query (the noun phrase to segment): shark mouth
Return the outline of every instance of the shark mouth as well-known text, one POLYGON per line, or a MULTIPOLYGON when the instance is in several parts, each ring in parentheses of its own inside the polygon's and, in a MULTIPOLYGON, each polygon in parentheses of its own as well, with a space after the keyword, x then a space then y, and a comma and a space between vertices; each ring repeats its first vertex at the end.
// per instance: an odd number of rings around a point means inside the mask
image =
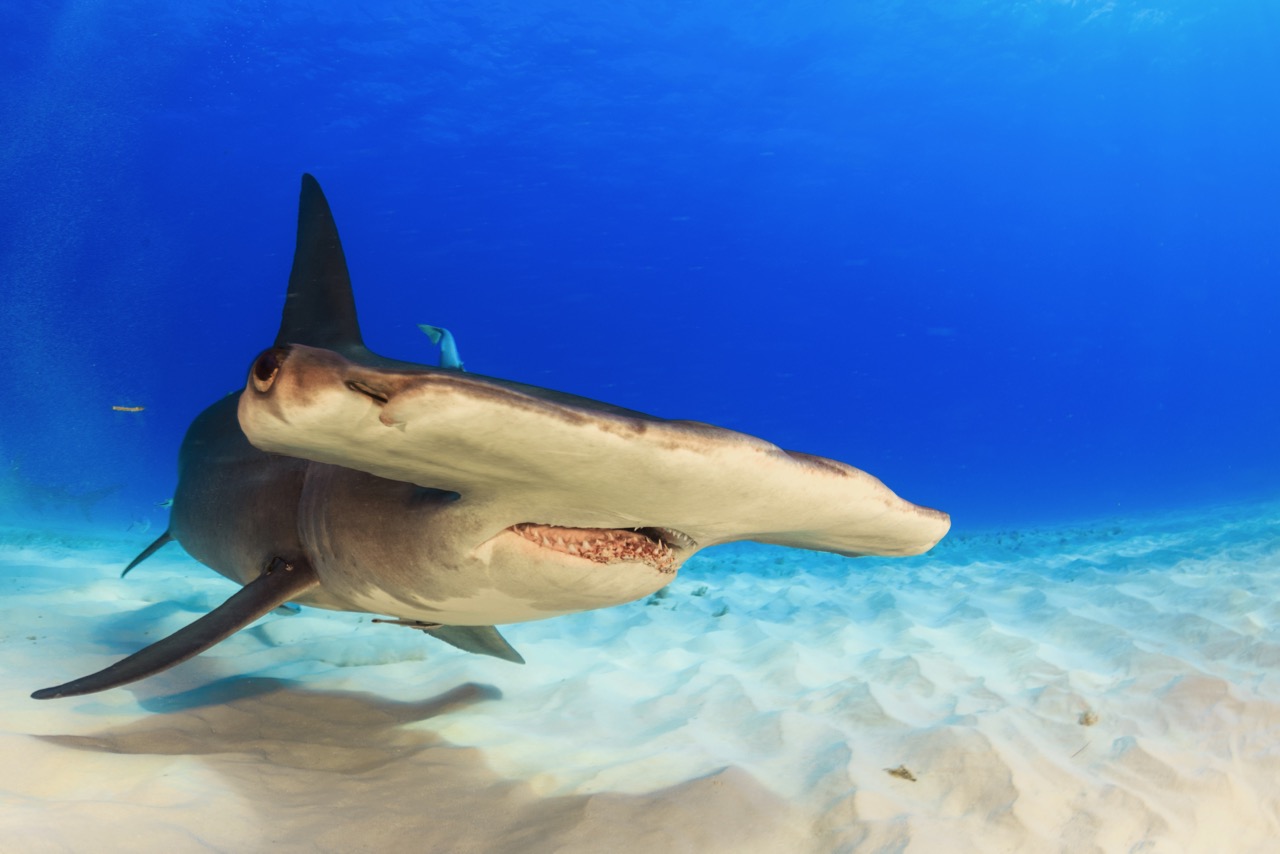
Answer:
POLYGON ((690 537, 676 530, 658 527, 647 527, 628 529, 580 528, 528 523, 513 525, 509 530, 526 539, 545 548, 604 564, 619 561, 637 561, 645 563, 664 573, 673 573, 678 550, 695 548, 696 544, 690 537))

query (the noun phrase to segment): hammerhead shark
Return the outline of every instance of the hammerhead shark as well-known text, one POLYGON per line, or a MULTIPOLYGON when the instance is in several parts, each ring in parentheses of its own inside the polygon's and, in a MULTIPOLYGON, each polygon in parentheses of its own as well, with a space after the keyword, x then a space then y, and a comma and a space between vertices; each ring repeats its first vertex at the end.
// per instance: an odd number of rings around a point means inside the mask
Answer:
POLYGON ((689 557, 707 546, 744 540, 859 555, 916 555, 931 549, 949 530, 949 515, 902 500, 873 476, 844 463, 783 449, 751 436, 697 422, 664 419, 570 394, 463 371, 454 346, 439 368, 373 354, 363 343, 345 256, 328 202, 314 177, 303 175, 295 255, 276 343, 253 361, 244 390, 213 403, 190 425, 179 452, 179 478, 169 528, 126 568, 126 572, 170 541, 242 587, 223 604, 184 628, 101 671, 33 694, 37 700, 94 693, 154 675, 203 651, 285 603, 385 615, 469 651, 524 661, 493 627, 632 602, 669 584, 689 557))

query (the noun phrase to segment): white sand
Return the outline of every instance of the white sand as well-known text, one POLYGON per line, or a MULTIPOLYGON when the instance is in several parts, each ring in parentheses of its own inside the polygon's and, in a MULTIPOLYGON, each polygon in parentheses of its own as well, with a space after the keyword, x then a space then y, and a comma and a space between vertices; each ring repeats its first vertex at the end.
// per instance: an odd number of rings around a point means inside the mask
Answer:
POLYGON ((773 852, 1276 851, 1280 830, 1280 505, 1079 528, 951 537, 934 555, 909 561, 858 560, 750 546, 715 549, 692 562, 662 600, 503 630, 530 663, 521 667, 461 653, 416 632, 322 611, 270 617, 197 659, 143 683, 90 697, 38 702, 28 692, 90 672, 190 621, 231 594, 231 585, 169 547, 122 582, 118 570, 145 542, 44 539, 12 530, 0 555, 5 618, 0 627, 0 852, 87 851, 773 852), (887 773, 903 766, 915 780, 887 773))

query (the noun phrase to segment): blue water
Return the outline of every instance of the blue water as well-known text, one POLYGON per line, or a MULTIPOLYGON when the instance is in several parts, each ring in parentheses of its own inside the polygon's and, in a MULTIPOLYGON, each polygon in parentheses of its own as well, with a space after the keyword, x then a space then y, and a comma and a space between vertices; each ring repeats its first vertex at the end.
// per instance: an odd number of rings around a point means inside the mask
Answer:
POLYGON ((121 527, 163 526, 182 431, 199 409, 242 383, 247 364, 274 339, 292 248, 299 174, 316 173, 334 206, 352 271, 367 343, 386 355, 429 361, 420 321, 452 328, 470 370, 550 386, 666 416, 706 420, 871 470, 907 499, 951 511, 959 529, 1101 517, 1275 496, 1279 479, 1280 199, 1280 11, 1267 2, 933 2, 421 3, 373 1, 359 4, 13 2, 0 5, 0 195, 1 302, 0 514, 56 514, 121 527))

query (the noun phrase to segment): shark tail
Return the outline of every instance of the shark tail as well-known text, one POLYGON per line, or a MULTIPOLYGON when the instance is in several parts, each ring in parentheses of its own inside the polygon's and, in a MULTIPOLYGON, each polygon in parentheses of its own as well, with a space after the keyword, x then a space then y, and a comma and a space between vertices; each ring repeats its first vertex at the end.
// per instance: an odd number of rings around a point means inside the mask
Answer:
POLYGON ((76 503, 86 520, 92 520, 92 511, 94 507, 105 499, 121 489, 121 485, 118 484, 74 496, 72 500, 76 503))

